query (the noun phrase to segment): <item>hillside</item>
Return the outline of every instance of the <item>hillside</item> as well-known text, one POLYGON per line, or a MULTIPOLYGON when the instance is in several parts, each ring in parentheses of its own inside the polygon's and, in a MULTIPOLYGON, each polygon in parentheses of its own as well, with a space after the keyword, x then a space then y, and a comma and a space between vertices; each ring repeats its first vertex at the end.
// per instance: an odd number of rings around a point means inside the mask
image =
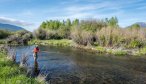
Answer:
POLYGON ((146 23, 144 22, 138 22, 134 24, 139 24, 141 28, 146 28, 146 23))
POLYGON ((0 30, 4 30, 13 31, 26 30, 24 28, 17 26, 9 24, 6 24, 0 23, 0 30))

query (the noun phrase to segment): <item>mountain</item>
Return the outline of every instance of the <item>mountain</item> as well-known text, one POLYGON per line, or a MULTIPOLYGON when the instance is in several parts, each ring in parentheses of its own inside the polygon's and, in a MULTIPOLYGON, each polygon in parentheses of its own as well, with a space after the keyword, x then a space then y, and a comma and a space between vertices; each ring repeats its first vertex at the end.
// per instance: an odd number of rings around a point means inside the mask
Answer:
POLYGON ((134 23, 140 25, 141 28, 146 28, 146 23, 144 22, 136 22, 138 23, 134 23))
POLYGON ((26 30, 23 28, 15 25, 7 24, 0 23, 0 30, 4 30, 13 31, 26 30))
POLYGON ((130 26, 126 27, 127 28, 131 27, 132 25, 137 24, 142 28, 146 28, 146 23, 144 22, 137 22, 135 23, 130 26))

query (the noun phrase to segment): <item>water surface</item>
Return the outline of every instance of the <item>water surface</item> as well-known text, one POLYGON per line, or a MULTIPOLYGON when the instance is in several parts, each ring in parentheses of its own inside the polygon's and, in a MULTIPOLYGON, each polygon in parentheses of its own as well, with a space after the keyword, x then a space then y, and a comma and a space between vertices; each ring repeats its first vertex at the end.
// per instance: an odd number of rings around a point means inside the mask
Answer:
MULTIPOLYGON (((39 73, 45 73, 47 76, 47 81, 52 84, 146 84, 146 61, 145 57, 122 56, 102 55, 95 52, 84 50, 74 48, 62 47, 44 46, 40 46, 40 49, 41 51, 38 56, 38 68, 41 72, 39 73)), ((22 54, 23 53, 29 55, 29 59, 28 61, 29 67, 34 67, 34 62, 33 58, 32 53, 34 46, 18 46, 16 47, 17 53, 17 61, 19 61, 22 54)))

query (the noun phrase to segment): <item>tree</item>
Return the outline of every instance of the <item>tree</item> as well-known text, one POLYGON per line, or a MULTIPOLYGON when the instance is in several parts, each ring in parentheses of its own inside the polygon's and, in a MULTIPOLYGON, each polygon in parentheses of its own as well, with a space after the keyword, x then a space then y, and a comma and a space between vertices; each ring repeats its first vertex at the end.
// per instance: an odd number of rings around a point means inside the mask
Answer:
POLYGON ((68 19, 67 18, 66 25, 70 27, 71 25, 71 21, 72 20, 68 19))
POLYGON ((42 28, 46 28, 47 23, 46 22, 42 22, 42 23, 40 27, 42 28))
POLYGON ((75 19, 73 22, 73 25, 79 25, 79 19, 75 19))
POLYGON ((106 17, 106 22, 108 26, 115 28, 116 28, 120 25, 118 25, 118 21, 117 17, 113 17, 109 19, 107 18, 106 17))
POLYGON ((131 29, 134 29, 139 30, 140 29, 140 25, 138 24, 133 24, 131 27, 131 29))

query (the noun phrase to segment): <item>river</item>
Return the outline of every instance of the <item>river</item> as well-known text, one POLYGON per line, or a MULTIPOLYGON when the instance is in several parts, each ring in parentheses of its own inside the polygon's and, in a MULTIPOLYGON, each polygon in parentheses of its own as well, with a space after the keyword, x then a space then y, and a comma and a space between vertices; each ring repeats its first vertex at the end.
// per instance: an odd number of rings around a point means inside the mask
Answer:
MULTIPOLYGON (((64 47, 44 46, 39 46, 40 50, 40 52, 38 55, 38 62, 37 60, 38 65, 37 67, 40 72, 41 73, 46 74, 47 78, 46 79, 49 83, 54 84, 146 84, 146 58, 144 57, 124 56, 116 56, 100 54, 87 50, 78 49, 74 48, 64 47)), ((21 57, 24 53, 28 55, 29 56, 28 65, 30 67, 34 67, 35 64, 33 58, 32 53, 34 46, 18 46, 16 47, 17 55, 17 61, 18 63, 21 57)))

